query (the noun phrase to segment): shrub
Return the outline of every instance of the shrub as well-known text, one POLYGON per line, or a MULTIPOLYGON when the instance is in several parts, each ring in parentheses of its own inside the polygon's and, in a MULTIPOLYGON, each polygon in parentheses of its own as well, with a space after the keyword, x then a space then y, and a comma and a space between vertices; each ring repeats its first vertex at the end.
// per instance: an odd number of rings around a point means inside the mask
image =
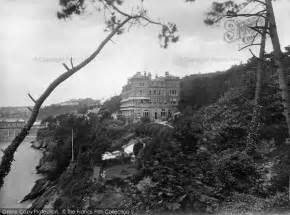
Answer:
POLYGON ((241 192, 253 193, 258 181, 259 177, 259 173, 253 160, 253 159, 246 154, 241 152, 235 151, 236 152, 227 151, 221 155, 221 157, 216 160, 215 174, 220 182, 221 182, 223 191, 222 192, 226 195, 234 191, 241 192))
POLYGON ((147 123, 151 122, 151 121, 149 117, 141 117, 140 121, 143 123, 147 123))
POLYGON ((268 204, 266 200, 255 196, 241 193, 233 193, 232 195, 228 197, 220 207, 219 210, 219 214, 223 215, 244 214, 249 214, 250 212, 254 212, 265 211, 266 208, 268 208, 268 204))
POLYGON ((268 198, 267 199, 269 209, 276 208, 276 209, 278 208, 282 209, 283 208, 289 208, 289 199, 288 192, 286 191, 282 192, 278 192, 268 198))
POLYGON ((214 197, 215 193, 207 182, 214 183, 212 179, 212 167, 210 155, 208 153, 196 150, 196 138, 191 139, 192 150, 188 150, 190 146, 187 138, 181 139, 179 143, 171 134, 171 138, 163 138, 162 128, 158 133, 161 138, 160 139, 155 137, 151 142, 147 142, 142 159, 144 163, 143 174, 143 179, 136 185, 137 197, 134 197, 135 201, 140 205, 139 209, 143 210, 148 209, 155 210, 174 211, 184 209, 183 208, 207 211, 207 210, 212 211, 216 207, 218 200, 214 197))

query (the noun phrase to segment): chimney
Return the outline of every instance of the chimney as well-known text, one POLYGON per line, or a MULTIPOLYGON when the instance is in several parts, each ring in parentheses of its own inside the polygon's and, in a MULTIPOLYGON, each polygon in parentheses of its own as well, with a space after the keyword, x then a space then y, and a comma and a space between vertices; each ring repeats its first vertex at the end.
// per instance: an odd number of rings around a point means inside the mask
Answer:
POLYGON ((169 72, 167 70, 165 73, 165 77, 168 77, 169 76, 169 72))
POLYGON ((144 74, 145 78, 147 74, 145 71, 144 74))
POLYGON ((151 79, 151 75, 152 76, 150 71, 148 74, 149 79, 151 79))
POLYGON ((288 53, 290 53, 290 45, 286 47, 285 48, 288 53))
POLYGON ((158 78, 158 74, 157 75, 156 73, 155 78, 158 78))

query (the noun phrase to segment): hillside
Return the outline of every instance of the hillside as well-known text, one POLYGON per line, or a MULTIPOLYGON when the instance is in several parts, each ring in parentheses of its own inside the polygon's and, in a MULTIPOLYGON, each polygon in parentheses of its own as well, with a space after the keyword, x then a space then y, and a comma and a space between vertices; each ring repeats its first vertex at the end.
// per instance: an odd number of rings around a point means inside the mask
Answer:
MULTIPOLYGON (((42 107, 38 116, 38 120, 41 120, 49 116, 54 116, 67 113, 75 113, 84 109, 91 108, 95 107, 100 105, 100 100, 97 100, 89 98, 84 98, 86 99, 72 99, 67 101, 54 104, 47 106, 42 107)), ((0 107, 0 119, 22 119, 26 120, 30 117, 30 112, 27 107, 0 107)))
POLYGON ((29 117, 30 113, 30 111, 26 108, 28 107, 0 107, 0 119, 27 119, 29 117))
MULTIPOLYGON (((275 70, 269 67, 265 71, 265 81, 263 87, 259 140, 254 154, 247 154, 247 138, 252 117, 255 82, 255 66, 257 62, 251 59, 245 64, 235 66, 225 72, 187 77, 182 80, 182 99, 184 107, 182 116, 174 121, 171 126, 150 122, 140 122, 129 126, 121 120, 116 121, 109 118, 92 115, 80 118, 73 115, 64 115, 48 119, 49 126, 39 132, 38 138, 46 152, 37 170, 43 170, 48 164, 54 163, 53 168, 46 170, 47 177, 40 182, 45 182, 44 194, 39 196, 33 204, 33 208, 44 207, 48 204, 60 209, 70 205, 79 208, 127 208, 132 212, 158 211, 173 211, 218 212, 234 214, 253 212, 271 212, 289 209, 287 193, 290 148, 284 143, 287 132, 275 70), (77 134, 75 141, 77 162, 71 163, 71 149, 70 134, 72 126, 77 134), (119 157, 106 161, 102 160, 102 153, 109 152, 119 154, 114 150, 120 150, 119 157), (134 160, 131 155, 122 154, 122 146, 136 144, 133 148, 134 160), (50 190, 56 185, 58 192, 50 190)), ((117 107, 120 99, 116 98, 109 102, 110 106, 117 107)))
POLYGON ((192 75, 184 77, 181 81, 181 88, 179 108, 182 112, 183 111, 191 109, 196 110, 201 107, 207 105, 211 104, 215 102, 226 92, 231 88, 238 87, 243 85, 250 81, 252 81, 246 78, 249 74, 248 72, 255 70, 254 62, 249 60, 246 64, 237 65, 233 66, 227 71, 211 73, 207 74, 202 74, 192 75))

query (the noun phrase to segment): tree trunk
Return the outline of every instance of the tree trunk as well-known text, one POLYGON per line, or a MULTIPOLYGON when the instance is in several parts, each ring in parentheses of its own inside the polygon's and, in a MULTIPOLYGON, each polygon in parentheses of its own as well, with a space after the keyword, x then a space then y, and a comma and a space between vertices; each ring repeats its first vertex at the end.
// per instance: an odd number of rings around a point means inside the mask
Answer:
POLYGON ((0 166, 0 190, 3 185, 5 176, 8 174, 11 168, 12 161, 14 160, 14 154, 19 146, 25 138, 29 132, 35 121, 37 117, 42 104, 58 85, 59 85, 78 71, 84 67, 94 59, 111 39, 114 35, 118 33, 121 28, 132 19, 139 18, 132 16, 128 17, 122 22, 105 38, 94 52, 87 58, 82 62, 76 66, 70 69, 64 64, 67 71, 61 75, 50 84, 39 98, 35 101, 29 94, 29 96, 35 103, 31 115, 29 119, 18 135, 14 138, 12 142, 4 151, 0 166))
POLYGON ((266 19, 265 22, 265 26, 262 33, 261 38, 261 43, 259 57, 257 68, 256 77, 256 84, 255 95, 254 106, 253 115, 249 132, 247 139, 247 153, 251 153, 255 150, 259 133, 260 128, 261 112, 262 107, 260 103, 262 87, 263 83, 264 75, 264 68, 265 50, 267 33, 268 23, 268 19, 266 19))
MULTIPOLYGON (((267 7, 267 11, 269 15, 270 29, 270 34, 272 42, 273 48, 274 58, 277 69, 277 70, 279 77, 279 84, 281 92, 282 99, 282 103, 284 108, 284 115, 286 120, 288 131, 288 137, 287 142, 289 142, 290 130, 290 101, 289 96, 288 81, 288 77, 286 67, 284 64, 283 59, 284 61, 284 55, 281 50, 280 42, 277 30, 277 27, 273 8, 272 4, 272 0, 266 0, 267 7)), ((290 201, 290 175, 289 177, 289 203, 290 201)))
POLYGON ((288 129, 288 137, 290 134, 290 102, 289 95, 288 82, 287 71, 285 66, 283 62, 284 56, 284 55, 281 50, 280 42, 277 30, 277 27, 275 17, 271 0, 266 0, 267 6, 267 10, 269 14, 270 34, 273 47, 274 58, 275 62, 275 66, 277 67, 277 71, 279 76, 279 84, 281 91, 282 101, 284 109, 284 116, 285 116, 288 129))

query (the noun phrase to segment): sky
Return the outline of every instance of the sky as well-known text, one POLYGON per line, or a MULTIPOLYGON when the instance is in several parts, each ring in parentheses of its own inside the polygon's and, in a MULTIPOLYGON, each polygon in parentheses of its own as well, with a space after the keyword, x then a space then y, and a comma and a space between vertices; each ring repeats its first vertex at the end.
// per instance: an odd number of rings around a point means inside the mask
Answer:
MULTIPOLYGON (((209 27, 204 24, 205 13, 210 7, 212 0, 204 0, 193 3, 186 3, 182 0, 145 0, 144 5, 152 19, 176 23, 178 27, 180 39, 178 43, 170 45, 168 49, 159 48, 158 34, 160 30, 158 26, 134 27, 127 29, 122 35, 115 37, 105 47, 97 58, 84 68, 67 80, 52 93, 45 103, 47 105, 64 101, 74 98, 84 98, 105 99, 121 93, 122 86, 126 84, 128 78, 140 70, 163 76, 166 70, 174 75, 182 77, 193 74, 214 72, 226 70, 232 66, 246 61, 251 55, 248 50, 239 51, 241 42, 229 43, 224 40, 225 30, 223 24, 209 27)), ((0 0, 0 106, 27 106, 33 104, 27 96, 27 92, 37 98, 54 79, 65 71, 62 63, 68 63, 71 56, 74 60, 75 65, 92 53, 109 32, 104 32, 103 15, 90 8, 84 14, 65 20, 58 20, 56 14, 59 9, 58 0, 0 0)), ((274 6, 282 48, 290 44, 290 30, 289 26, 290 14, 290 0, 274 1, 274 6)), ((123 10, 132 11, 131 5, 123 5, 123 10)), ((137 0, 127 0, 133 2, 137 0)))

